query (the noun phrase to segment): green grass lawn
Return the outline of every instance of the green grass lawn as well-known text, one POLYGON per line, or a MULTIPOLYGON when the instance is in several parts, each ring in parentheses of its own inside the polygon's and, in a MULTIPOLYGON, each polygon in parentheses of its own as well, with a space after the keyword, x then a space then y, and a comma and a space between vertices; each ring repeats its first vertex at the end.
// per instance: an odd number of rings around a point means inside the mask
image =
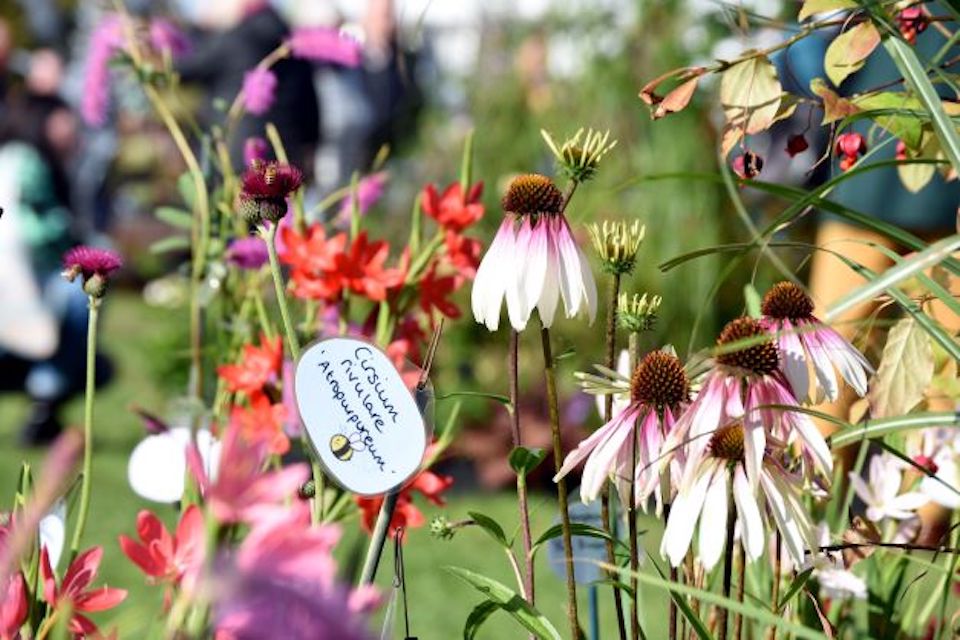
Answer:
MULTIPOLYGON (((111 295, 105 310, 101 342, 118 367, 115 382, 98 394, 96 405, 94 487, 85 545, 100 544, 105 550, 101 581, 130 590, 129 600, 115 610, 94 616, 104 629, 119 626, 122 637, 146 637, 156 626, 161 603, 161 589, 147 585, 142 573, 119 552, 118 533, 133 534, 136 512, 149 507, 169 522, 177 517, 172 507, 145 503, 131 492, 125 476, 128 454, 144 433, 138 418, 127 409, 133 402, 148 409, 162 410, 175 394, 166 380, 166 361, 182 355, 170 345, 184 319, 182 315, 146 307, 137 296, 118 292, 111 295)), ((441 568, 447 565, 461 566, 490 576, 515 588, 513 574, 500 547, 480 529, 473 527, 460 531, 451 542, 431 538, 426 528, 409 531, 405 554, 412 634, 424 639, 447 639, 461 637, 464 621, 483 596, 441 568)), ((0 490, 5 504, 10 504, 22 459, 36 464, 43 457, 43 450, 23 450, 16 445, 17 432, 28 407, 23 397, 0 396, 0 490)), ((511 494, 464 494, 453 492, 445 509, 422 505, 428 519, 442 512, 451 520, 466 518, 467 511, 480 511, 497 519, 510 534, 517 521, 515 497, 511 494)), ((564 584, 548 567, 546 552, 538 556, 537 605, 565 637, 564 584)), ((527 634, 506 614, 498 611, 478 635, 482 638, 522 638, 527 634)), ((366 539, 355 516, 344 522, 345 536, 338 552, 345 566, 353 553, 362 554, 366 539)), ((645 595, 648 638, 662 637, 666 605, 661 593, 645 595)), ((551 498, 545 495, 533 495, 532 524, 535 538, 552 524, 557 510, 551 498)), ((615 634, 610 587, 600 587, 602 638, 615 634)), ((384 552, 378 583, 389 593, 393 562, 392 547, 384 552)), ((67 423, 80 425, 82 408, 79 399, 66 408, 67 423)), ((581 624, 587 625, 587 589, 580 589, 581 624)), ((398 616, 395 637, 402 637, 402 618, 398 616)))

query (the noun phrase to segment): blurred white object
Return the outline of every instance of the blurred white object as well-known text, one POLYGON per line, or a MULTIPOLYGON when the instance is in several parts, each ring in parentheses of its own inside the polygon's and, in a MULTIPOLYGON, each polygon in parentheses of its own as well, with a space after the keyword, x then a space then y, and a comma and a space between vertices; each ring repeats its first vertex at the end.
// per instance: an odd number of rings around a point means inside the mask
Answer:
MULTIPOLYGON (((190 430, 184 427, 177 427, 163 433, 148 436, 136 446, 131 454, 128 466, 128 479, 133 491, 145 499, 162 503, 174 503, 182 499, 186 470, 186 451, 191 439, 190 430)), ((213 478, 218 467, 220 452, 220 443, 207 429, 199 429, 196 435, 196 443, 208 477, 213 478)))
POLYGON ((65 501, 61 498, 56 501, 48 513, 39 522, 39 538, 41 548, 46 547, 52 567, 56 567, 61 556, 64 545, 67 513, 65 501))

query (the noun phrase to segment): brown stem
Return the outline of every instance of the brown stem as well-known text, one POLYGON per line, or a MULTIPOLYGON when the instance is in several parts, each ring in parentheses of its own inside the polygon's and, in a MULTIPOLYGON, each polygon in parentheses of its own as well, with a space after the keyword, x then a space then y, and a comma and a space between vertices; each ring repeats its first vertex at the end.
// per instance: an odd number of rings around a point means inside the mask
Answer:
MULTIPOLYGON (((729 599, 731 592, 734 549, 734 535, 736 520, 736 513, 732 491, 733 477, 729 477, 730 489, 728 497, 725 554, 724 558, 722 592, 724 597, 729 599)), ((721 605, 718 609, 718 640, 728 640, 727 627, 728 609, 721 605)))
MULTIPOLYGON (((771 608, 774 615, 778 615, 779 605, 779 598, 780 582, 782 567, 782 541, 780 532, 776 529, 775 538, 774 560, 771 595, 771 608)), ((769 630, 767 636, 767 640, 776 640, 777 632, 777 628, 774 624, 769 630)))
MULTIPOLYGON (((617 298, 619 294, 621 277, 619 273, 615 273, 611 279, 607 304, 606 342, 605 365, 610 369, 614 369, 616 365, 617 298)), ((601 494, 601 512, 604 529, 609 536, 605 543, 607 562, 610 566, 617 566, 615 553, 614 538, 614 532, 610 515, 609 483, 603 486, 601 494)), ((614 583, 612 587, 619 636, 620 640, 626 640, 626 627, 619 587, 614 583)), ((609 422, 612 418, 613 395, 608 393, 604 400, 604 423, 609 422)), ((617 580, 616 573, 608 570, 607 575, 612 582, 617 580)))
MULTIPOLYGON (((745 576, 745 559, 742 545, 738 545, 737 550, 738 576, 737 601, 742 604, 744 600, 745 576)), ((739 612, 735 614, 734 625, 734 636, 735 640, 741 640, 743 623, 743 617, 739 612)), ((729 507, 731 511, 735 508, 732 503, 729 507)))
MULTIPOLYGON (((526 599, 531 605, 535 604, 534 560, 532 553, 532 542, 530 526, 527 487, 525 473, 519 473, 517 477, 517 486, 525 564, 524 584, 526 593, 526 599)), ((508 366, 511 409, 511 421, 513 448, 522 446, 520 423, 518 366, 519 344, 519 333, 511 328, 510 337, 510 349, 508 366)))
MULTIPOLYGON (((574 572, 571 529, 567 501, 566 480, 562 477, 556 480, 565 560, 568 607, 568 620, 570 625, 571 639, 575 640, 580 637, 577 611, 576 588, 574 572)), ((552 354, 549 328, 542 327, 541 336, 544 361, 549 415, 552 433, 555 468, 556 472, 560 473, 563 457, 560 424, 558 395, 556 385, 555 365, 552 354)))
POLYGON ((639 621, 639 585, 637 575, 639 568, 639 557, 636 510, 635 501, 635 473, 637 457, 637 443, 636 424, 632 429, 631 458, 631 473, 629 483, 627 512, 628 517, 629 550, 630 556, 629 561, 631 572, 630 586, 631 590, 631 640, 638 640, 643 635, 639 621))

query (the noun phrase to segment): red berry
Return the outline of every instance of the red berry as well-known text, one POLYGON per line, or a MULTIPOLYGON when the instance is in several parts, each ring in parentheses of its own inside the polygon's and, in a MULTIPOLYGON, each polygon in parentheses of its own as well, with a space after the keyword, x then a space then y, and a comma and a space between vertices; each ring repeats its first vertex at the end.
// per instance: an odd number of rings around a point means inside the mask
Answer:
POLYGON ((803 134, 796 134, 789 137, 787 142, 786 151, 791 157, 793 157, 803 152, 810 147, 803 134))

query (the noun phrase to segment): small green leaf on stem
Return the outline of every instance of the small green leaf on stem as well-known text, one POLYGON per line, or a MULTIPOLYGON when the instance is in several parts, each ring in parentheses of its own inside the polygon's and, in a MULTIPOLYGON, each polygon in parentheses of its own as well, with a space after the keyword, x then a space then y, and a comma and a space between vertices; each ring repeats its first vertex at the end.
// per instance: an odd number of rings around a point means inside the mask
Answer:
POLYGON ((482 513, 470 511, 468 514, 470 518, 474 520, 475 524, 480 527, 492 538, 505 548, 509 548, 510 545, 502 528, 494 519, 482 513))
POLYGON ((526 476, 540 465, 546 457, 546 450, 539 448, 530 448, 519 446, 513 449, 509 456, 509 464, 516 474, 526 476))

